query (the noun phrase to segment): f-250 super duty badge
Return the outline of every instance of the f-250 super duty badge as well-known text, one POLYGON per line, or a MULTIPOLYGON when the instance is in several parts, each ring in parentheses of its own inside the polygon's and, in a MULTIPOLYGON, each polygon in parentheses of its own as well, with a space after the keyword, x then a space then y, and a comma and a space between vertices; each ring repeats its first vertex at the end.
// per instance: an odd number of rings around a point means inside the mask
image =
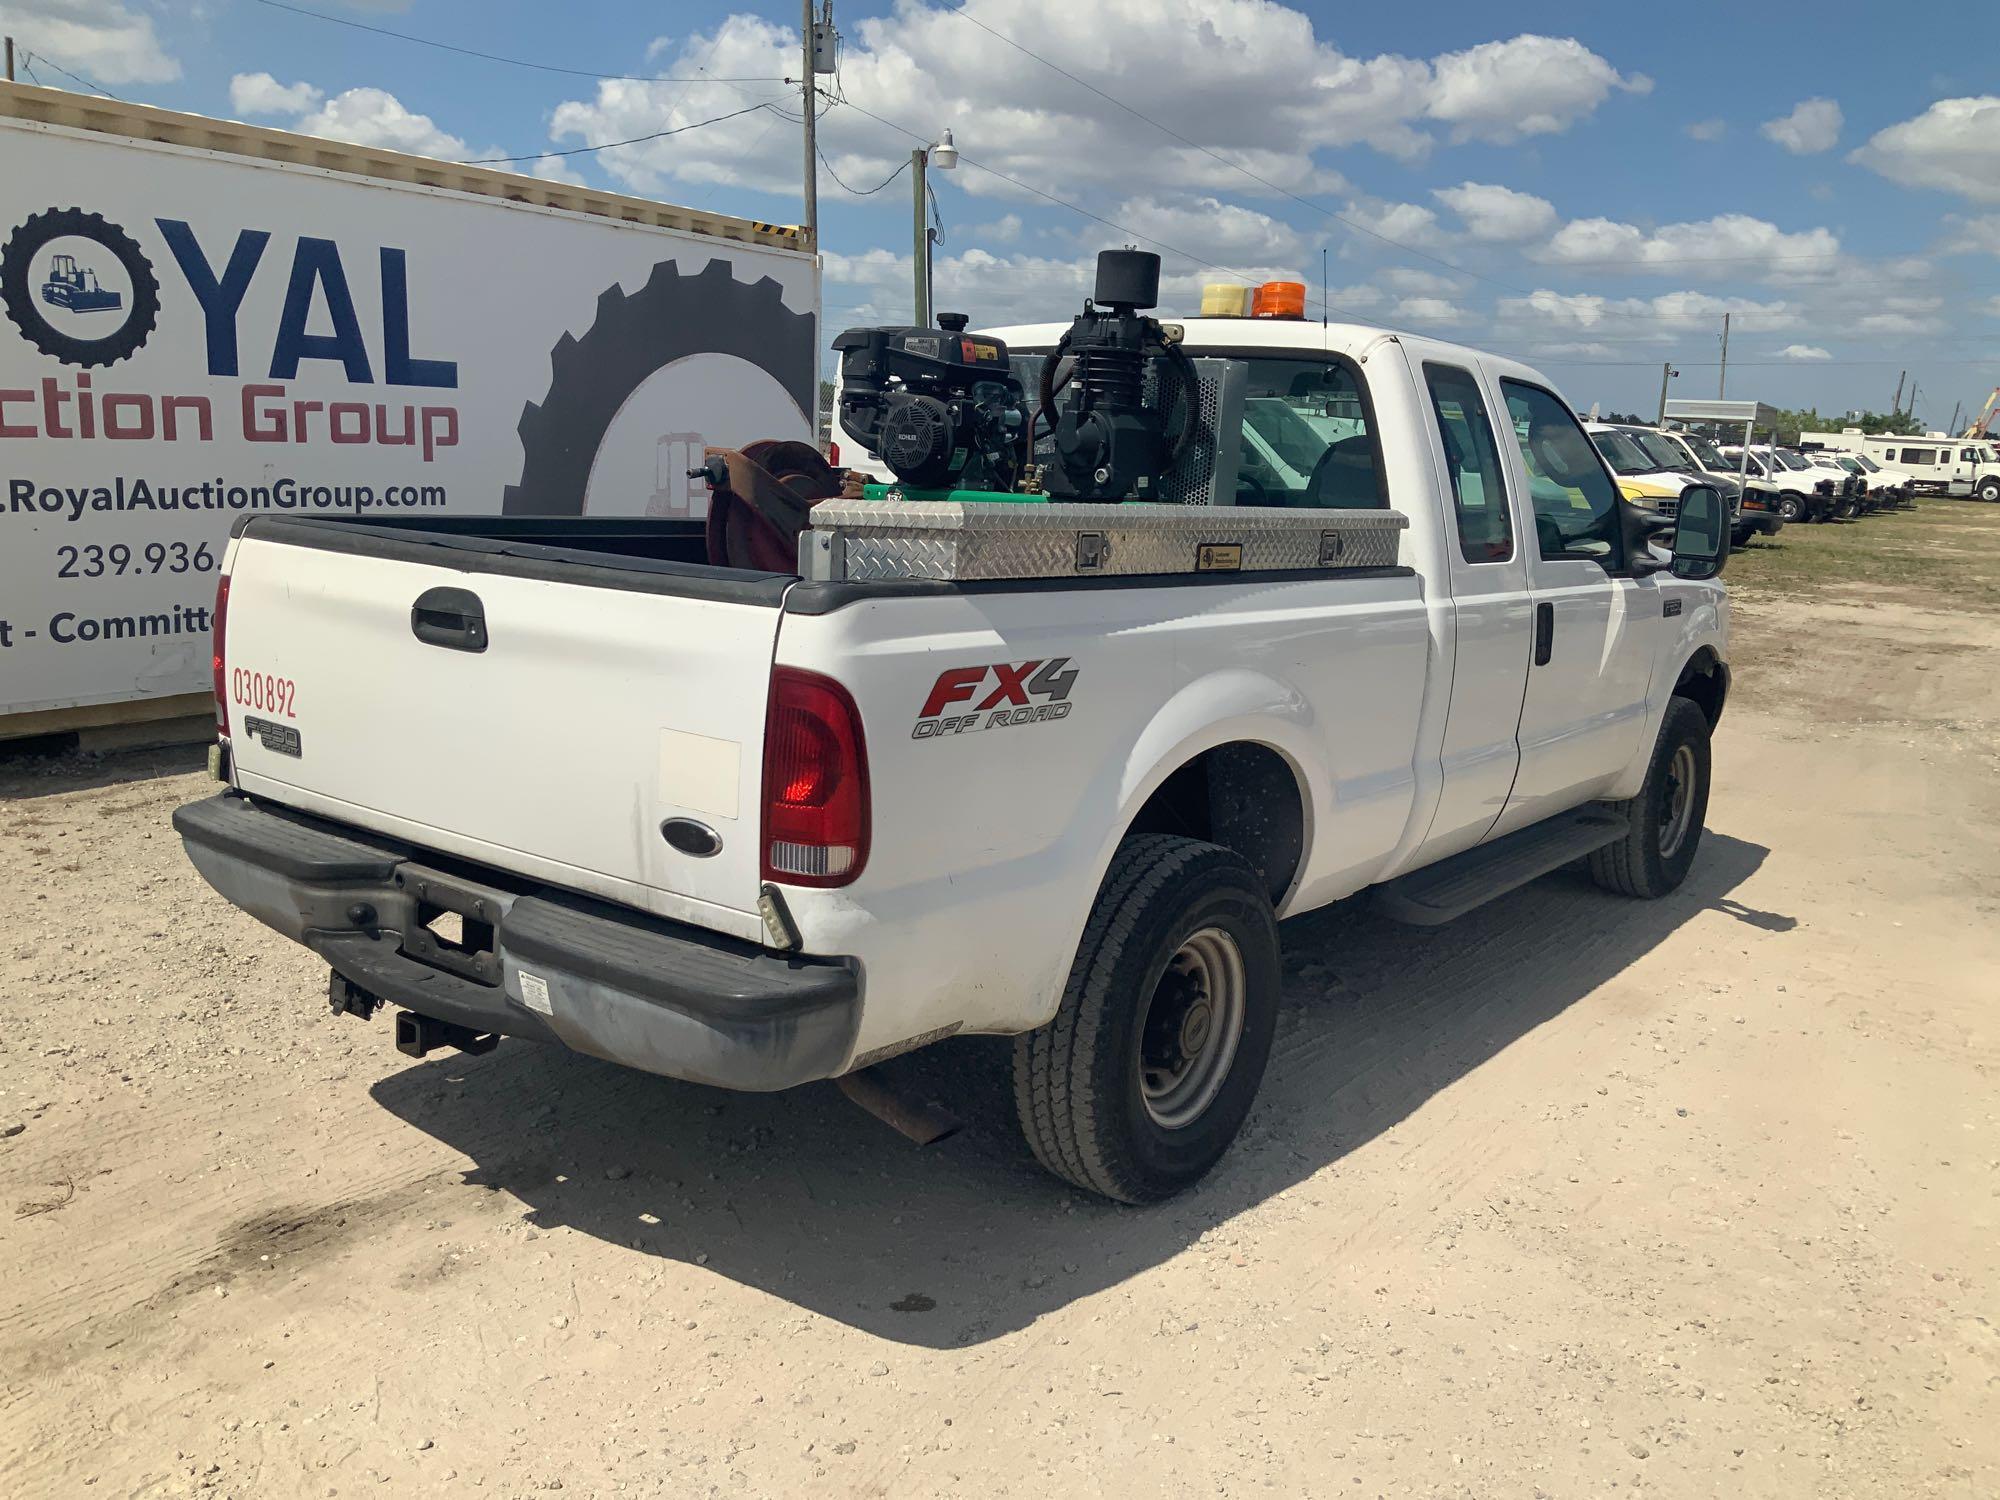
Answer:
POLYGON ((1068 658, 950 668, 940 674, 931 688, 912 731, 914 739, 927 739, 1066 718, 1072 707, 1068 697, 1080 673, 1070 667, 1068 658))

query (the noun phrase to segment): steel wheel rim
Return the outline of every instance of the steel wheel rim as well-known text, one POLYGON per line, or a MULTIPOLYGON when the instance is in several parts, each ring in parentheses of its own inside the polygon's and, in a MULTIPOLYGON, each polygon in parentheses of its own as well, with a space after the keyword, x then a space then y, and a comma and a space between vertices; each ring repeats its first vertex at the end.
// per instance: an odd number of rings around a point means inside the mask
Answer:
POLYGON ((1242 953, 1235 939, 1222 928, 1206 926, 1185 939, 1167 963, 1149 999, 1139 1029, 1141 1096, 1149 1118, 1162 1129, 1181 1129, 1194 1122, 1211 1106, 1229 1075, 1247 1018, 1247 973, 1242 953))
POLYGON ((1695 756, 1691 746, 1684 744, 1677 747, 1667 769, 1663 795, 1662 821, 1659 837, 1659 851, 1662 858, 1672 858, 1684 842, 1692 819, 1696 775, 1695 756))

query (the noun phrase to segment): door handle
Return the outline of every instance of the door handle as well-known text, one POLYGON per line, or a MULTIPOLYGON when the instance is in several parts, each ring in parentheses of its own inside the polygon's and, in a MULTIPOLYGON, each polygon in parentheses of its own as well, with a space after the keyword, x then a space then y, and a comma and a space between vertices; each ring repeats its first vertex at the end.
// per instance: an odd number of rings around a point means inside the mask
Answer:
POLYGON ((488 639, 482 601, 470 590, 441 587, 425 590, 411 607, 411 629, 418 641, 448 649, 477 653, 486 650, 488 639))
POLYGON ((1548 664, 1552 656, 1554 628, 1554 609, 1552 603, 1543 602, 1536 605, 1534 634, 1534 646, 1533 663, 1537 666, 1548 664))

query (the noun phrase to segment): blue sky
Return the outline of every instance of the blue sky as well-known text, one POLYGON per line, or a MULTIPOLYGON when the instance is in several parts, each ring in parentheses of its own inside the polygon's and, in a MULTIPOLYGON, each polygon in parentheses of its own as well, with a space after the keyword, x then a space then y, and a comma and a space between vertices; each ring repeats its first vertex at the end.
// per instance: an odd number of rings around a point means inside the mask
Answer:
MULTIPOLYGON (((1651 411, 1665 359, 1681 368, 1676 393, 1714 395, 1721 312, 1732 311, 1730 393, 1790 405, 1887 407, 1904 367, 1920 385, 1918 415, 1935 427, 2000 381, 2000 107, 1979 54, 1930 27, 1885 27, 1880 9, 1684 4, 1672 10, 1567 4, 1369 6, 1213 0, 965 0, 966 17, 937 0, 841 3, 841 95, 824 120, 821 189, 827 327, 909 317, 911 202, 907 173, 871 196, 844 192, 875 186, 937 129, 950 126, 968 164, 932 178, 942 223, 937 301, 986 322, 1067 315, 1085 290, 1095 250, 1127 241, 1163 249, 1168 307, 1189 307, 1202 280, 1293 275, 1317 285, 1324 246, 1337 313, 1501 349, 1545 367, 1578 404, 1651 411)), ((525 164, 520 168, 768 220, 798 218, 799 141, 793 5, 309 0, 325 14, 561 68, 701 82, 610 81, 459 56, 248 0, 0 0, 0 17, 44 83, 77 87, 69 72, 128 98, 461 159, 573 148, 694 125, 648 144, 525 164)))

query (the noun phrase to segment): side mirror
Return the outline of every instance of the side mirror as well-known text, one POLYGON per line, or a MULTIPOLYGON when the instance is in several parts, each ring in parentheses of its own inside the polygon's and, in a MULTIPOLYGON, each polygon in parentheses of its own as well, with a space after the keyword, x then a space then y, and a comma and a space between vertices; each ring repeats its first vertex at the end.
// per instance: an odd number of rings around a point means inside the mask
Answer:
POLYGON ((1673 541, 1671 571, 1674 577, 1698 581, 1713 579, 1723 571, 1729 553, 1729 528, 1727 507, 1718 490, 1709 485, 1692 485, 1685 488, 1680 496, 1673 541))

